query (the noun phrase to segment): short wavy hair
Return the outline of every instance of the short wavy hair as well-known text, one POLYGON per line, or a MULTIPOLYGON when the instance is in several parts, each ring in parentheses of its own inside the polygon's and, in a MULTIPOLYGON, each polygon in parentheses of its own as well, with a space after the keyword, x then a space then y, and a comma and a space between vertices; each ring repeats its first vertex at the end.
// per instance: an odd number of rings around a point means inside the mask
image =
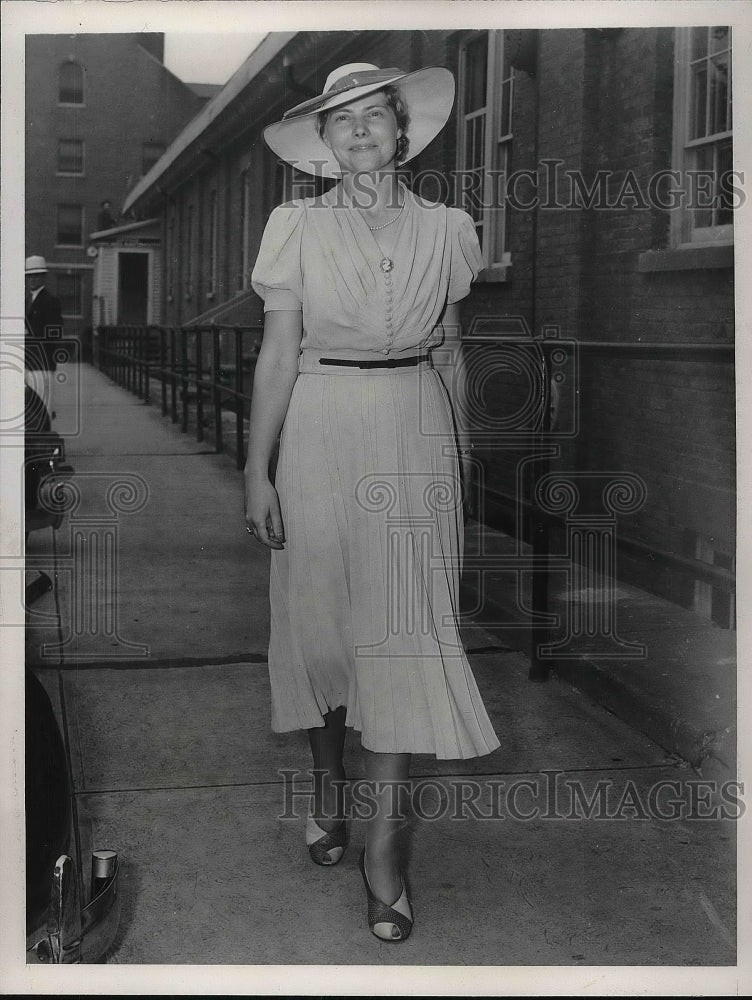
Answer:
MULTIPOLYGON (((397 140, 395 159, 399 166, 406 160, 409 147, 408 127, 409 123, 409 115, 407 107, 398 89, 393 86, 385 86, 380 92, 385 94, 388 106, 393 110, 397 126, 402 133, 397 140)), ((317 132, 322 139, 329 114, 337 109, 333 108, 318 113, 316 120, 317 132)))

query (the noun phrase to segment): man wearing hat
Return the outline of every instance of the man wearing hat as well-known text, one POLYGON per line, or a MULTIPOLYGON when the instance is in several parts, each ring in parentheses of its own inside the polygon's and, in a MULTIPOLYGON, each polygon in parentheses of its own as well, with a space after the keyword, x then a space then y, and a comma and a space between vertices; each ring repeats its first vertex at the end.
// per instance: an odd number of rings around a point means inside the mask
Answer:
POLYGON ((56 369, 55 356, 56 341, 61 338, 63 325, 60 300, 46 289, 47 266, 45 258, 39 255, 33 255, 26 258, 25 269, 27 291, 26 308, 26 323, 25 368, 26 382, 42 399, 52 415, 52 384, 51 373, 56 369))

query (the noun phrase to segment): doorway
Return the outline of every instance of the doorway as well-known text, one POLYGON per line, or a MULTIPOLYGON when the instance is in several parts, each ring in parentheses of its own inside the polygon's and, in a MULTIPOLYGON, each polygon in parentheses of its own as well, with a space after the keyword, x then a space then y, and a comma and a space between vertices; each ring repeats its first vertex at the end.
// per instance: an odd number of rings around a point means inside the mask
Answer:
POLYGON ((148 316, 148 270, 149 254, 144 252, 118 252, 118 303, 117 320, 118 324, 139 325, 146 325, 148 316))

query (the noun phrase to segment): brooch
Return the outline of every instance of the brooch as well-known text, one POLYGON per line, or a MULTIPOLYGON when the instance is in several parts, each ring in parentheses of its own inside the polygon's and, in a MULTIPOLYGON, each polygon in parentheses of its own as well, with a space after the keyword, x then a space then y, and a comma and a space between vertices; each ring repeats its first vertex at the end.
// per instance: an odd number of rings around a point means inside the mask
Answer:
POLYGON ((393 262, 390 258, 386 257, 381 260, 380 264, 380 268, 383 273, 387 273, 391 272, 394 266, 393 262))

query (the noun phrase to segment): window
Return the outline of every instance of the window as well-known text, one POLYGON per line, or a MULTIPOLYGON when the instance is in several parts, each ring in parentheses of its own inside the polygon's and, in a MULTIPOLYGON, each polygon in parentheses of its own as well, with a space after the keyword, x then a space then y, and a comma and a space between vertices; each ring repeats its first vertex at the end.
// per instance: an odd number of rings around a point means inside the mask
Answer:
POLYGON ((218 230, 217 207, 217 193, 215 189, 210 193, 209 204, 209 231, 208 288, 207 295, 213 297, 217 289, 217 258, 218 230))
POLYGON ((163 154, 166 148, 163 143, 153 142, 146 142, 142 144, 142 162, 141 173, 143 177, 153 167, 163 154))
POLYGON ((473 32, 460 43, 459 57, 458 120, 458 178, 456 203, 473 217, 482 249, 486 277, 503 279, 511 259, 509 251, 509 211, 506 203, 505 188, 511 167, 512 141, 513 71, 504 65, 502 31, 473 32))
POLYGON ((249 170, 242 170, 240 176, 239 251, 238 291, 246 290, 249 286, 248 266, 249 258, 250 218, 249 177, 249 170))
POLYGON ((67 61, 61 65, 59 75, 59 104, 84 105, 84 75, 82 67, 78 63, 71 61, 67 61))
POLYGON ((731 243, 733 239, 732 210, 735 184, 732 169, 731 29, 723 26, 677 28, 676 40, 673 168, 681 173, 685 195, 682 206, 672 214, 672 243, 676 246, 691 244, 731 243))
POLYGON ((83 317, 82 302, 82 277, 80 273, 73 272, 69 274, 57 274, 57 293, 61 303, 62 315, 70 317, 83 317))
POLYGON ((64 246, 83 246, 83 206, 74 204, 59 204, 57 215, 57 245, 64 246))
POLYGON ((191 299, 193 292, 193 272, 194 250, 194 208, 192 205, 187 208, 185 245, 186 249, 185 272, 185 299, 191 299))
POLYGON ((174 300, 174 291, 175 266, 177 258, 176 227, 176 219, 173 213, 170 218, 168 232, 167 284, 167 295, 169 303, 174 300))
POLYGON ((57 170, 59 174, 79 175, 83 175, 84 171, 84 146, 83 141, 72 139, 61 139, 58 143, 58 165, 57 170))

